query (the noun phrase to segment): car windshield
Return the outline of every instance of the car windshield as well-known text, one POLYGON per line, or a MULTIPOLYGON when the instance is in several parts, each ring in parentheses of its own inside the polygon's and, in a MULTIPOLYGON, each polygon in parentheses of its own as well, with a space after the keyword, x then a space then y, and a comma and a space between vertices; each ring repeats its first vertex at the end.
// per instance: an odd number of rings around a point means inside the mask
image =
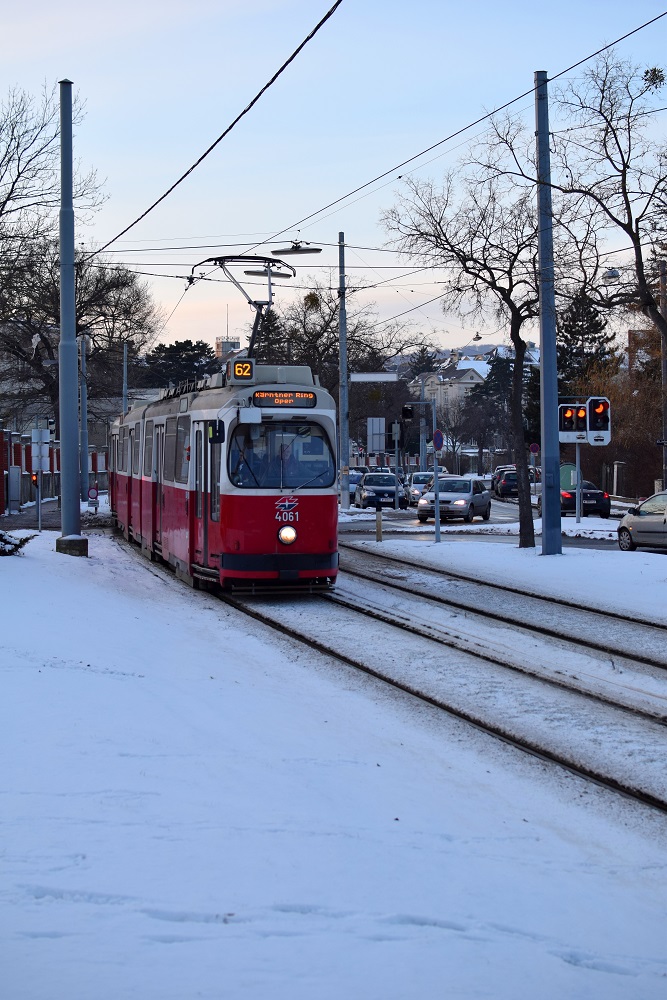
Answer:
POLYGON ((468 493, 471 489, 471 481, 460 479, 447 479, 443 480, 439 480, 439 492, 456 493, 468 493))
POLYGON ((229 479, 234 486, 247 489, 306 488, 316 489, 331 486, 335 478, 335 462, 329 442, 322 427, 313 423, 273 423, 269 424, 242 424, 237 426, 231 438, 228 456, 229 479))
POLYGON ((395 487, 395 477, 387 474, 371 474, 365 476, 363 485, 370 487, 378 486, 387 487, 395 487))
POLYGON ((429 482, 432 477, 427 473, 417 473, 413 475, 411 481, 413 485, 421 485, 429 482))
POLYGON ((517 475, 516 472, 507 472, 503 474, 501 478, 509 481, 513 481, 517 479, 517 475))

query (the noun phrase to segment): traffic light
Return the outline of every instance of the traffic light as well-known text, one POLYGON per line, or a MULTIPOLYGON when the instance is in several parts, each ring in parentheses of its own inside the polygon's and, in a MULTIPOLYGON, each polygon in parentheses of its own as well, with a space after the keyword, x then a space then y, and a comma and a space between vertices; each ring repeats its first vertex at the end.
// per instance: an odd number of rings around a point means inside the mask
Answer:
POLYGON ((413 420, 414 409, 412 405, 405 404, 407 405, 403 405, 401 415, 403 420, 413 420))
POLYGON ((606 431, 609 427, 609 418, 610 404, 608 399, 604 398, 589 398, 588 403, 589 429, 596 431, 606 431))
POLYGON ((559 443, 582 443, 587 441, 587 413, 586 404, 560 404, 558 410, 558 419, 559 443))
POLYGON ((570 405, 559 405, 559 432, 571 432, 575 430, 575 408, 570 405))
POLYGON ((32 472, 30 476, 31 482, 34 488, 38 488, 38 473, 36 472, 32 472))
POLYGON ((580 404, 575 407, 575 430, 579 432, 587 432, 588 428, 587 417, 587 410, 586 405, 580 404))
POLYGON ((588 444, 601 446, 609 444, 611 439, 611 419, 610 400, 605 397, 590 397, 587 402, 588 418, 588 444))

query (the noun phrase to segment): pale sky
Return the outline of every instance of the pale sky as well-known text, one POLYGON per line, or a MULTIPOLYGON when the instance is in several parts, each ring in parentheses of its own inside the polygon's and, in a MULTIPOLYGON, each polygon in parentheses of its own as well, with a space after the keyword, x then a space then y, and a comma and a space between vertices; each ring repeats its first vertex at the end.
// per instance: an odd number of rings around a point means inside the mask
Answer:
MULTIPOLYGON (((336 282, 338 231, 345 232, 349 277, 388 283, 364 294, 385 320, 438 295, 437 274, 401 275, 412 269, 392 253, 378 252, 388 241, 378 219, 400 191, 399 171, 326 212, 323 207, 532 87, 537 68, 554 74, 667 9, 664 0, 567 0, 541 8, 524 0, 459 4, 430 0, 344 0, 333 16, 255 107, 178 189, 112 248, 112 258, 159 277, 146 278, 168 321, 160 339, 203 339, 212 344, 227 331, 243 340, 252 313, 237 290, 226 283, 197 283, 181 300, 192 265, 209 256, 240 252, 280 231, 324 247, 319 258, 291 258, 299 266, 294 286, 306 286, 314 274, 336 282), (321 212, 299 227, 301 218, 321 212)), ((35 93, 67 77, 86 106, 86 117, 75 133, 75 157, 105 180, 106 202, 91 226, 77 228, 76 241, 99 246, 113 238, 171 186, 230 124, 324 15, 334 0, 201 0, 195 6, 166 0, 119 0, 111 7, 66 0, 57 6, 40 0, 3 12, 2 97, 14 86, 35 93)), ((404 317, 445 347, 461 346, 474 337, 475 327, 462 330, 455 317, 444 316, 437 301, 404 317)), ((667 17, 618 46, 620 54, 642 65, 659 65, 666 49, 667 17)), ((415 176, 436 179, 462 155, 462 137, 410 164, 415 176)), ((533 121, 533 99, 529 96, 517 105, 533 121)), ((279 289, 279 301, 286 303, 295 292, 279 289)))

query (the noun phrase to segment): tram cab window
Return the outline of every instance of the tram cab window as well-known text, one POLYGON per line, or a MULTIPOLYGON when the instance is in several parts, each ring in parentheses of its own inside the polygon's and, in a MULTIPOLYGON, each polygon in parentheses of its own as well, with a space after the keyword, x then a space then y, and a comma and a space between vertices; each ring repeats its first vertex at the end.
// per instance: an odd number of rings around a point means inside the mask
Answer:
POLYGON ((335 463, 329 442, 322 427, 313 423, 276 423, 240 425, 235 429, 230 444, 228 456, 230 482, 237 487, 251 489, 309 488, 314 489, 332 486, 335 475, 335 463))

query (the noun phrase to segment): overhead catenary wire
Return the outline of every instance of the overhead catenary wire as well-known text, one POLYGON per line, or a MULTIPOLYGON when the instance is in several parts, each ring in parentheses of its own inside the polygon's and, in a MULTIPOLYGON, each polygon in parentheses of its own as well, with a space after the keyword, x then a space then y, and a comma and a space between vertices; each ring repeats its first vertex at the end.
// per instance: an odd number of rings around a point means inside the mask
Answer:
POLYGON ((97 254, 105 250, 113 243, 141 221, 155 208, 171 194, 208 156, 254 106, 281 75, 332 16, 344 0, 337 0, 289 57, 242 111, 223 132, 175 183, 137 218, 103 246, 93 253, 97 254))
MULTIPOLYGON (((447 142, 496 115, 536 91, 534 86, 519 95, 464 126, 418 153, 412 156, 317 210, 281 230, 265 240, 255 244, 251 249, 255 249, 300 226, 305 222, 334 206, 416 160, 447 142)), ((635 34, 653 24, 667 15, 667 9, 649 20, 548 78, 551 81, 558 79, 635 34)))

